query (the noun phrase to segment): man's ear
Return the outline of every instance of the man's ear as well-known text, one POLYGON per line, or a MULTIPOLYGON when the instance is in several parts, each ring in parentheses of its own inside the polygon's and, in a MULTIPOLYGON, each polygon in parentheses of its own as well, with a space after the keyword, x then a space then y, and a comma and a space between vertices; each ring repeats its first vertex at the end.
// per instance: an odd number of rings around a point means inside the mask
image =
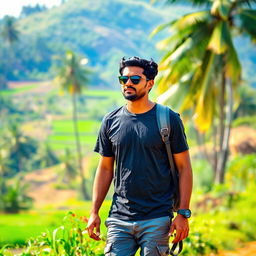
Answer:
POLYGON ((149 90, 150 89, 151 90, 154 84, 154 80, 150 80, 147 82, 147 86, 149 90))

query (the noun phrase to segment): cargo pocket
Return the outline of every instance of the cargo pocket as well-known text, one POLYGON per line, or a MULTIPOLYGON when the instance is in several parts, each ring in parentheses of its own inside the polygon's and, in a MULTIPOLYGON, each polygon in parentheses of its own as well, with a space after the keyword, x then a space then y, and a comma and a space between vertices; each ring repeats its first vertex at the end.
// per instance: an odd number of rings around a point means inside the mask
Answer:
POLYGON ((111 256, 111 253, 112 243, 108 243, 105 248, 104 251, 105 256, 111 256))
POLYGON ((168 256, 169 254, 169 249, 168 245, 157 245, 157 249, 160 256, 168 256))

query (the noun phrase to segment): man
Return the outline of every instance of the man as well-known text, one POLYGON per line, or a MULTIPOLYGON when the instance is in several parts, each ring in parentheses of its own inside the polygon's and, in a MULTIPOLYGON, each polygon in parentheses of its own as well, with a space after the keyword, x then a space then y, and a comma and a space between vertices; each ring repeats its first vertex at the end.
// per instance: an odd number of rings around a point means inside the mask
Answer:
POLYGON ((95 149, 101 156, 94 181, 92 207, 87 229, 90 237, 96 240, 100 240, 100 225, 99 210, 106 195, 113 178, 115 187, 111 209, 106 224, 108 231, 105 255, 126 256, 133 256, 140 247, 142 256, 168 255, 169 237, 176 229, 176 233, 173 244, 187 237, 189 232, 188 213, 190 213, 189 206, 192 188, 192 173, 187 143, 183 126, 178 114, 170 110, 171 133, 170 138, 174 161, 179 173, 180 203, 180 211, 171 223, 173 215, 172 208, 173 186, 166 149, 161 137, 157 124, 156 113, 156 104, 150 100, 148 95, 154 84, 154 79, 158 72, 158 65, 152 60, 150 61, 136 57, 127 59, 123 58, 120 63, 120 75, 119 79, 122 89, 122 94, 127 101, 126 105, 115 110, 104 117, 95 149), (116 167, 114 173, 114 162, 116 167))

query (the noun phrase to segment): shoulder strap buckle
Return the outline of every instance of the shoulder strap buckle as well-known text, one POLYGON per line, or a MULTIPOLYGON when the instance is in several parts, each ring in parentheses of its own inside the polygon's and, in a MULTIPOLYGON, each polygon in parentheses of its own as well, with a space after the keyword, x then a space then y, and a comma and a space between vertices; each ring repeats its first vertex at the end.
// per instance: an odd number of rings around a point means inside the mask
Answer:
POLYGON ((167 142, 169 138, 169 133, 170 135, 169 130, 167 127, 163 127, 165 128, 161 128, 160 131, 162 138, 162 140, 166 143, 167 142))

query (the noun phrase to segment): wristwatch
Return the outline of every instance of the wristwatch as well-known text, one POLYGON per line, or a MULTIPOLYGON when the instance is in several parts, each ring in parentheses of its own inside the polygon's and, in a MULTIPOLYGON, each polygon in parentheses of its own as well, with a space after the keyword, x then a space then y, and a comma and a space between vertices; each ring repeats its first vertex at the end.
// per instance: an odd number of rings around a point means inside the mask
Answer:
POLYGON ((190 218, 191 216, 191 210, 189 209, 179 209, 177 212, 177 213, 182 215, 182 216, 186 218, 190 218))

